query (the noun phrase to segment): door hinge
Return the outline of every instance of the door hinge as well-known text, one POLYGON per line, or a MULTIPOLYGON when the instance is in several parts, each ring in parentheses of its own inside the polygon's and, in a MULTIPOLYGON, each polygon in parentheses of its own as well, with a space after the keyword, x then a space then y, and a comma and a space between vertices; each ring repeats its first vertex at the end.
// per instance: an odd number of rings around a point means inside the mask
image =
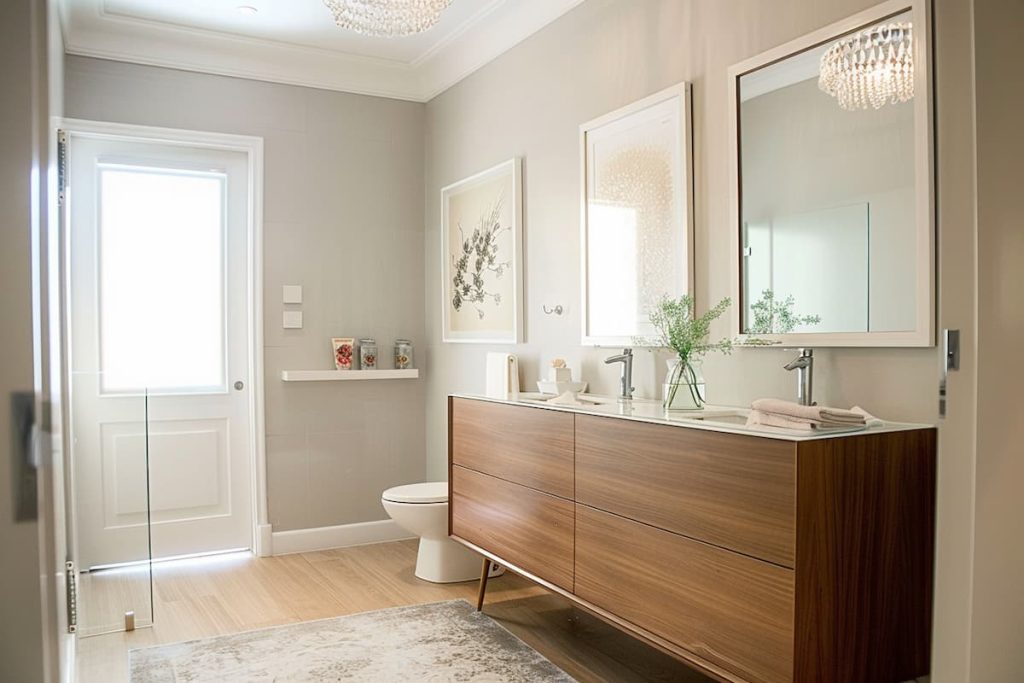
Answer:
POLYGON ((64 207, 66 196, 67 174, 67 150, 68 136, 66 131, 62 129, 57 129, 57 172, 58 176, 57 181, 57 201, 58 207, 64 207))
POLYGON ((70 560, 65 563, 66 596, 67 610, 67 627, 68 633, 76 633, 77 629, 77 573, 74 563, 70 560))

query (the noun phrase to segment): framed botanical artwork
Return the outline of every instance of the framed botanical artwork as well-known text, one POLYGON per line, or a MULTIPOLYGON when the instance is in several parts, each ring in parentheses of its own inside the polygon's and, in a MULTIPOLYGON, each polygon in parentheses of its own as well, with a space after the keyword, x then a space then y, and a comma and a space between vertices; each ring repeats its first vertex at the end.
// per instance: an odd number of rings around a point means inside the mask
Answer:
POLYGON ((581 176, 581 281, 582 342, 587 345, 632 346, 636 338, 653 336, 649 315, 663 297, 677 298, 693 291, 692 176, 692 146, 690 86, 683 82, 586 123, 580 126, 581 176))
POLYGON ((444 342, 489 343, 519 343, 522 339, 522 270, 521 159, 515 158, 441 189, 442 221, 443 325, 442 338, 444 342))

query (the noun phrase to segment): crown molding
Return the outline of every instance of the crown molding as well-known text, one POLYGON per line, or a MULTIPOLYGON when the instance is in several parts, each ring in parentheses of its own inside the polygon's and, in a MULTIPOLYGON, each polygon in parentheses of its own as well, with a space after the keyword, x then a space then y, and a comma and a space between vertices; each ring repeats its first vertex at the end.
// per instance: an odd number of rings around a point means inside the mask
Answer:
POLYGON ((420 102, 428 101, 585 0, 492 0, 457 28, 410 62, 383 59, 105 13, 100 0, 73 2, 62 0, 60 10, 66 52, 70 54, 192 71, 420 102))

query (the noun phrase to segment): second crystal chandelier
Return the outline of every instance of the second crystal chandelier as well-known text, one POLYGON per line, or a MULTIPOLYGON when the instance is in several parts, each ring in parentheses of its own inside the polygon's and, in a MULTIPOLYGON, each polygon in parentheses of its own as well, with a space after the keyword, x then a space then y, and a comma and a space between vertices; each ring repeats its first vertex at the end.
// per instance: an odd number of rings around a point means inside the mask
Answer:
POLYGON ((912 27, 909 22, 877 26, 835 43, 821 58, 819 84, 820 89, 835 97, 843 109, 851 110, 872 108, 877 109, 887 103, 905 102, 914 96, 914 72, 912 27))
POLYGON ((332 11, 337 25, 364 35, 391 37, 405 36, 426 31, 437 22, 441 14, 450 4, 452 0, 324 0, 324 4, 332 11))

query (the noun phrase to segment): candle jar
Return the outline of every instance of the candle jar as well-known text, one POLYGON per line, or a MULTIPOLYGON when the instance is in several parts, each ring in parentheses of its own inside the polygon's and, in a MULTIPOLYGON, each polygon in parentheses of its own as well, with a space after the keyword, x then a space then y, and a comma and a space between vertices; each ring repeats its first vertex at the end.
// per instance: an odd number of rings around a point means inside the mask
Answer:
POLYGON ((377 360, 378 354, 376 341, 371 338, 359 340, 360 367, 364 370, 371 370, 377 368, 377 360))
POLYGON ((413 346, 411 340, 400 339, 395 340, 394 355, 394 365, 395 369, 411 369, 413 366, 413 346))

